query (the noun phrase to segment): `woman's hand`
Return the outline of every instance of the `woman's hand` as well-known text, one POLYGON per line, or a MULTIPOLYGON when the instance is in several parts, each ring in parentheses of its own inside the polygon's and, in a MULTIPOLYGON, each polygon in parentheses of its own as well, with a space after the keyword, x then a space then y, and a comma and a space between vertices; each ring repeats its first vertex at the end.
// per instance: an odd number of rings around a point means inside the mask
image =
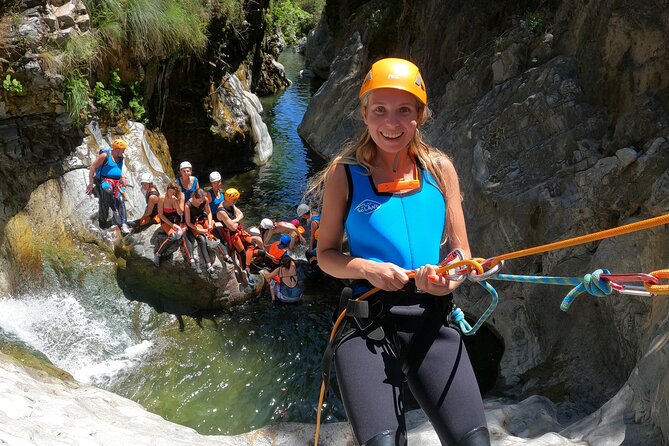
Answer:
POLYGON ((364 278, 370 282, 375 287, 388 291, 396 291, 402 289, 409 280, 409 278, 405 270, 392 263, 382 263, 371 261, 366 261, 364 268, 364 278))
POLYGON ((415 275, 414 278, 417 289, 430 294, 440 296, 446 295, 450 293, 459 286, 463 282, 451 280, 443 276, 437 274, 435 265, 424 265, 415 271, 415 275))

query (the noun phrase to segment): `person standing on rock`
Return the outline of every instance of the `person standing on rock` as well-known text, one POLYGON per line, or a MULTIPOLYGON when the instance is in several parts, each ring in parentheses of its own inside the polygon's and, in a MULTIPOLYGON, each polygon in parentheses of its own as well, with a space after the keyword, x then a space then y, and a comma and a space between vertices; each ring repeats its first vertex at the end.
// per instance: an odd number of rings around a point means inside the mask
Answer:
POLYGON ((124 153, 128 144, 123 140, 118 138, 113 141, 111 149, 101 150, 94 162, 90 165, 88 183, 86 190, 87 195, 93 194, 98 197, 99 203, 98 219, 100 228, 105 229, 109 226, 107 222, 110 208, 112 209, 113 219, 123 234, 130 234, 130 229, 127 224, 126 208, 124 200, 125 182, 123 174, 124 153))
POLYGON ((404 381, 428 417, 442 444, 465 446, 490 446, 490 441, 482 401, 475 375, 460 334, 445 322, 452 308, 451 293, 461 284, 435 272, 445 251, 441 251, 442 244, 450 250, 459 249, 467 259, 470 254, 457 174, 452 162, 444 153, 425 144, 418 129, 429 117, 426 89, 418 68, 407 60, 390 58, 374 63, 364 80, 359 94, 362 118, 366 126, 360 137, 344 149, 310 185, 309 192, 321 197, 323 202, 317 250, 320 268, 331 276, 355 280, 344 296, 358 297, 373 288, 382 290, 364 300, 351 305, 344 326, 335 337, 334 359, 341 396, 357 442, 363 445, 405 445, 407 440, 403 399, 404 381), (350 255, 341 252, 344 233, 348 236, 350 255))
POLYGON ((319 234, 320 220, 321 218, 318 212, 312 211, 308 204, 302 203, 297 207, 296 211, 298 218, 298 222, 302 219, 306 221, 306 226, 309 230, 309 243, 305 255, 310 265, 314 266, 316 264, 317 250, 317 243, 319 234))
POLYGON ((183 201, 182 206, 186 204, 195 190, 199 188, 199 183, 197 177, 192 176, 192 167, 191 163, 187 161, 183 161, 180 165, 179 170, 179 176, 176 180, 180 187, 183 195, 183 201))

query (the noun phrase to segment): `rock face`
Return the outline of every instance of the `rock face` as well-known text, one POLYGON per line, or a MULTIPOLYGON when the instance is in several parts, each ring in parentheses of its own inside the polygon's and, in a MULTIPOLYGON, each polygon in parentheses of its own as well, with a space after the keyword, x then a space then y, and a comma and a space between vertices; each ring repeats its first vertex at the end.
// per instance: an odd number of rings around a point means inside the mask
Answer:
MULTIPOLYGON (((424 129, 425 139, 452 157, 460 176, 472 252, 474 256, 488 257, 593 232, 669 213, 669 113, 668 109, 669 79, 662 75, 669 63, 669 51, 664 44, 669 36, 668 11, 650 0, 614 9, 606 2, 591 2, 583 9, 568 1, 556 2, 553 10, 539 10, 535 17, 523 17, 523 11, 503 10, 492 2, 461 7, 430 1, 402 12, 402 32, 395 37, 386 27, 374 25, 387 17, 375 2, 366 2, 351 15, 344 29, 320 48, 335 47, 327 81, 314 97, 299 128, 301 136, 316 150, 329 158, 362 128, 356 102, 360 82, 372 61, 383 56, 409 57, 421 67, 434 116, 424 129), (529 28, 540 21, 551 33, 529 28)), ((559 304, 569 288, 493 282, 500 293, 500 305, 488 323, 506 344, 496 392, 519 399, 538 393, 556 401, 559 421, 565 424, 581 419, 568 430, 569 438, 581 438, 593 444, 618 444, 616 438, 632 444, 661 444, 669 441, 669 415, 666 410, 669 363, 662 361, 668 350, 663 340, 669 331, 666 297, 617 295, 605 298, 579 297, 567 313, 559 312, 559 304)), ((669 266, 669 229, 662 227, 508 262, 502 273, 579 277, 600 267, 618 273, 654 271, 669 266)), ((464 286, 456 302, 475 316, 483 312, 488 301, 479 287, 464 286)))
MULTIPOLYGON (((121 444, 146 445, 262 445, 291 446, 313 442, 315 430, 313 425, 300 423, 281 423, 236 436, 202 436, 192 429, 169 422, 158 416, 150 413, 134 402, 109 392, 72 381, 44 371, 22 366, 0 352, 0 397, 7 403, 0 407, 0 441, 13 445, 41 444, 86 445, 94 439, 95 443, 104 446, 113 446, 121 444)), ((502 400, 488 401, 485 408, 493 445, 504 446, 524 445, 551 446, 619 444, 604 441, 589 443, 579 440, 570 440, 557 433, 560 428, 553 405, 545 398, 536 396, 514 405, 502 400)), ((431 446, 441 444, 422 411, 414 411, 407 414, 408 444, 431 446)), ((325 446, 354 445, 349 423, 333 423, 320 426, 319 444, 325 446)))
POLYGON ((156 224, 141 232, 124 237, 122 245, 117 251, 125 261, 122 267, 117 270, 119 285, 133 298, 148 303, 160 312, 164 311, 174 314, 196 314, 201 311, 219 310, 247 300, 256 295, 263 287, 262 276, 257 276, 257 284, 253 287, 244 285, 238 270, 223 261, 221 252, 217 249, 208 249, 216 271, 216 278, 210 277, 201 259, 197 258, 203 272, 197 273, 192 270, 185 259, 183 240, 178 240, 169 245, 161 257, 160 267, 156 267, 153 262, 154 251, 166 240, 166 235, 156 224))
MULTIPOLYGON (((3 273, 7 294, 14 294, 19 290, 43 283, 46 269, 73 270, 63 281, 80 280, 88 267, 93 266, 107 270, 109 275, 116 276, 119 284, 130 299, 146 301, 158 310, 178 314, 192 314, 198 311, 220 309, 248 299, 257 294, 256 289, 240 285, 241 281, 231 266, 216 260, 217 279, 191 271, 184 261, 182 240, 175 242, 173 248, 167 252, 159 269, 153 265, 153 253, 166 237, 156 224, 145 231, 121 238, 117 231, 99 229, 98 224, 98 200, 85 194, 88 176, 88 166, 97 155, 100 147, 108 146, 112 136, 103 137, 95 127, 90 126, 90 135, 64 163, 69 171, 61 177, 45 181, 32 194, 24 209, 8 221, 3 249, 11 265, 3 273), (96 259, 90 266, 86 257, 96 259)), ((168 179, 163 166, 156 155, 159 151, 151 146, 144 125, 130 122, 129 132, 122 136, 128 144, 124 158, 124 174, 128 182, 126 206, 129 220, 141 217, 145 208, 145 199, 139 183, 141 173, 150 172, 158 189, 163 192, 168 179)), ((262 287, 261 276, 256 284, 259 291, 262 287)), ((209 253, 216 259, 214 250, 209 253)))

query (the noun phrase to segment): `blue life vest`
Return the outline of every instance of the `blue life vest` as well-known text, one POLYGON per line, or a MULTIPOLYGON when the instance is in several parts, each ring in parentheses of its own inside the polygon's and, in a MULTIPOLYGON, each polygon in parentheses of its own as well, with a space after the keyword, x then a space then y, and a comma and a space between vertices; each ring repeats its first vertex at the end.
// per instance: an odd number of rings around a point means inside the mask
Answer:
POLYGON ((95 177, 99 179, 106 178, 116 179, 120 179, 122 175, 122 170, 124 158, 125 157, 121 156, 119 162, 115 162, 112 155, 111 156, 112 149, 104 149, 100 151, 100 154, 105 153, 106 155, 106 160, 104 164, 96 169, 95 177))
POLYGON ((356 165, 345 165, 349 188, 348 212, 345 221, 345 228, 348 239, 351 256, 364 258, 380 262, 390 262, 410 271, 426 264, 437 265, 440 260, 440 246, 443 238, 446 221, 446 207, 444 198, 433 177, 419 166, 418 171, 421 186, 417 189, 403 194, 377 192, 371 176, 367 175, 363 166, 356 165))
POLYGON ((220 193, 220 198, 215 197, 213 189, 212 188, 209 192, 209 193, 211 197, 211 201, 209 204, 211 211, 212 215, 214 218, 214 220, 218 221, 216 217, 216 214, 218 210, 220 204, 224 201, 225 197, 223 192, 219 191, 220 193))
POLYGON ((182 183, 180 178, 177 178, 176 180, 185 196, 184 202, 187 202, 190 198, 192 194, 197 188, 198 184, 198 180, 197 177, 192 177, 193 181, 193 183, 190 189, 186 189, 182 183))

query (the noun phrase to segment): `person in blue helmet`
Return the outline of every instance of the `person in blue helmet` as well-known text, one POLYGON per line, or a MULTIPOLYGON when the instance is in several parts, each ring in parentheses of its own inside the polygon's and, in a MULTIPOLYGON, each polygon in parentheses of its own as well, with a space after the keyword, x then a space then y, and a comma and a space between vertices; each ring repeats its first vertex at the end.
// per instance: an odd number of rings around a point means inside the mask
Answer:
POLYGON ((360 110, 365 126, 359 138, 346 147, 310 184, 307 194, 323 198, 317 250, 319 267, 330 276, 354 280, 353 285, 342 294, 343 308, 349 307, 343 328, 336 333, 326 352, 325 364, 329 363, 327 353, 333 352, 337 379, 343 403, 357 443, 364 446, 407 445, 407 431, 403 400, 406 384, 432 424, 442 444, 465 446, 490 446, 490 441, 482 400, 475 375, 460 333, 447 325, 452 306, 452 292, 462 283, 436 273, 436 267, 450 250, 459 249, 467 259, 470 254, 457 173, 451 160, 442 152, 426 144, 418 130, 429 116, 425 86, 417 66, 407 60, 391 58, 375 62, 364 80, 359 94, 360 110), (381 289, 363 301, 352 301, 373 288, 381 289), (344 233, 348 238, 349 254, 342 251, 344 233))
POLYGON ((287 234, 281 234, 279 240, 272 243, 267 248, 265 252, 265 264, 270 268, 274 268, 280 265, 280 261, 283 256, 287 253, 291 244, 292 240, 291 236, 287 234))

